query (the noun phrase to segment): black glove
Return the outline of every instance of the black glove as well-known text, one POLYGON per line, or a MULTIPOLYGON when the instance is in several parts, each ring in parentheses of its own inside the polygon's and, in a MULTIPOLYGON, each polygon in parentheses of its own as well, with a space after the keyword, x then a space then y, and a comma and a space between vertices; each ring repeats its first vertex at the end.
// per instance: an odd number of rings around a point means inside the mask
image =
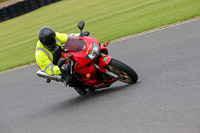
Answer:
POLYGON ((84 31, 83 34, 85 36, 89 36, 90 34, 90 32, 86 31, 84 31))
POLYGON ((70 67, 69 63, 67 64, 62 65, 60 69, 61 73, 68 73, 70 69, 70 67))

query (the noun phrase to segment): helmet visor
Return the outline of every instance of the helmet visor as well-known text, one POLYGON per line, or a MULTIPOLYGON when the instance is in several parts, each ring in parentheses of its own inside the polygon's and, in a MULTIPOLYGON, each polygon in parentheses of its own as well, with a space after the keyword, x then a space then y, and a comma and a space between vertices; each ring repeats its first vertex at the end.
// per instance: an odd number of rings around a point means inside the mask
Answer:
POLYGON ((52 38, 48 38, 50 39, 44 41, 44 45, 43 45, 46 49, 51 50, 53 49, 56 44, 55 38, 53 36, 52 38))

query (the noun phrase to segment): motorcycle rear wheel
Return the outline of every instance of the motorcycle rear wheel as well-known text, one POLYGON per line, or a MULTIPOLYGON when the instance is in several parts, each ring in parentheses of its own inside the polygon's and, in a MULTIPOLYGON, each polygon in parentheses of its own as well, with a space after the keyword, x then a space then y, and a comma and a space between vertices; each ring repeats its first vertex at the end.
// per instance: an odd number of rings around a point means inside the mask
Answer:
POLYGON ((109 71, 114 73, 118 76, 118 80, 122 82, 132 84, 136 82, 137 82, 138 78, 138 76, 136 72, 130 67, 124 63, 118 60, 112 58, 111 62, 107 65, 109 71))

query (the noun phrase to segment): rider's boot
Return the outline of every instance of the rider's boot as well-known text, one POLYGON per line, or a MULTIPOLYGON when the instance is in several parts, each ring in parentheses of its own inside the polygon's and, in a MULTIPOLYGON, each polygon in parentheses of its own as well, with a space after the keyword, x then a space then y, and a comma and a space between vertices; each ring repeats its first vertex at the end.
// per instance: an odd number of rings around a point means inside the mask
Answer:
POLYGON ((63 82, 64 80, 64 85, 66 86, 70 83, 73 78, 73 76, 69 74, 64 74, 66 75, 62 76, 63 82))
POLYGON ((66 74, 62 76, 64 81, 64 85, 67 86, 68 85, 70 87, 74 87, 74 88, 77 92, 78 94, 83 96, 87 94, 86 90, 82 87, 81 88, 81 84, 80 86, 79 83, 76 79, 76 78, 69 74, 66 74))
POLYGON ((87 94, 87 93, 84 88, 77 85, 73 88, 77 91, 77 93, 82 96, 83 96, 87 94))

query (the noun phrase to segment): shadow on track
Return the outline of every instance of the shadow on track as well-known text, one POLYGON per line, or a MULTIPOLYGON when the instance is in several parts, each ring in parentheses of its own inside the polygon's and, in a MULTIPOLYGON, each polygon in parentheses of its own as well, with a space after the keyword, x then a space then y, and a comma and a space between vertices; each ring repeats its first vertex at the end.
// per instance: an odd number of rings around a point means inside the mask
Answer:
POLYGON ((115 92, 119 92, 125 89, 132 89, 138 84, 136 83, 133 85, 126 85, 128 84, 113 87, 102 89, 97 90, 94 92, 85 96, 79 96, 77 93, 77 96, 70 99, 68 99, 62 102, 55 104, 50 107, 47 107, 45 110, 50 113, 51 112, 55 112, 65 110, 70 110, 75 108, 79 108, 79 106, 83 106, 87 104, 93 104, 97 102, 98 100, 102 100, 102 98, 108 97, 112 97, 112 96, 115 92), (105 96, 106 95, 108 96, 105 96))
POLYGON ((110 98, 120 95, 119 93, 125 91, 125 90, 137 88, 136 86, 139 85, 136 83, 132 85, 126 84, 121 85, 97 90, 94 92, 85 96, 80 96, 75 92, 73 96, 70 98, 61 99, 60 101, 55 102, 52 104, 50 104, 39 109, 34 113, 30 114, 26 117, 32 118, 31 119, 35 118, 34 119, 46 116, 47 115, 58 115, 62 112, 65 114, 67 114, 74 111, 75 110, 80 110, 84 108, 97 106, 97 103, 100 102, 106 102, 106 100, 110 100, 110 98), (114 94, 117 93, 116 95, 114 94))
MULTIPOLYGON (((100 98, 105 95, 108 95, 109 98, 109 95, 115 92, 117 92, 121 91, 125 89, 134 89, 130 86, 132 85, 126 84, 124 85, 122 85, 108 88, 102 89, 97 89, 96 91, 85 96, 80 96, 77 94, 78 96, 75 97, 69 100, 65 101, 62 104, 61 102, 59 107, 65 109, 63 108, 70 107, 71 105, 75 105, 78 106, 80 104, 88 103, 88 101, 90 101, 94 99, 97 100, 97 98, 100 98)), ((133 87, 136 86, 136 82, 133 86, 133 87)))

